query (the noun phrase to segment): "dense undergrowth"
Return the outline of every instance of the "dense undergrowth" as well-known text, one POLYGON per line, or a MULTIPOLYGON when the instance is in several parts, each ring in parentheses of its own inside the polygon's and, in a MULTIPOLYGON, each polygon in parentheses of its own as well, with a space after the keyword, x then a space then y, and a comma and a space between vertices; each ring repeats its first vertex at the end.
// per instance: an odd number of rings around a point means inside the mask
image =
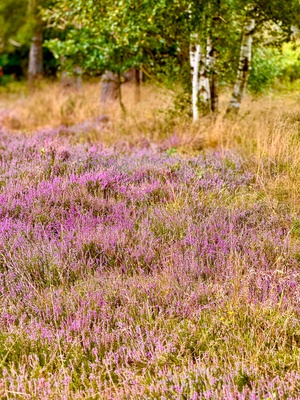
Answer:
POLYGON ((108 146, 98 140, 108 132, 105 117, 68 127, 43 128, 30 135, 12 131, 3 126, 0 132, 0 355, 0 397, 6 399, 297 399, 300 395, 300 269, 299 179, 299 115, 294 109, 279 115, 245 116, 235 121, 207 121, 185 133, 183 124, 172 138, 165 135, 153 143, 153 137, 137 138, 130 142, 128 132, 108 146), (201 151, 190 138, 196 129, 201 140, 201 151), (258 126, 263 127, 264 137, 257 131, 258 126))

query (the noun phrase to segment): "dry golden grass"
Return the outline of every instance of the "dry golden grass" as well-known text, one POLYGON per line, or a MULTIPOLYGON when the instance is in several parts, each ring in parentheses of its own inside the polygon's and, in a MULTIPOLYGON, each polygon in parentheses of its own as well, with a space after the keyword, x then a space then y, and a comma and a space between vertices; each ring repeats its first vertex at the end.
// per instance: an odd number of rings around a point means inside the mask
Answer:
MULTIPOLYGON (((263 183, 264 191, 262 195, 274 202, 287 204, 297 213, 299 209, 300 199, 300 105, 298 92, 285 92, 275 93, 256 98, 248 96, 244 99, 239 117, 233 119, 224 117, 229 98, 228 94, 223 94, 220 99, 220 114, 215 118, 208 116, 201 118, 197 124, 193 124, 187 115, 172 111, 175 94, 156 86, 145 84, 142 88, 142 98, 138 104, 134 99, 134 88, 128 84, 122 85, 123 101, 128 112, 124 115, 118 103, 114 102, 102 107, 99 102, 100 88, 99 83, 85 83, 82 91, 62 90, 59 83, 42 82, 39 88, 30 94, 23 85, 13 93, 4 91, 1 95, 0 108, 7 110, 7 114, 1 122, 8 130, 31 132, 43 127, 56 127, 60 125, 73 125, 105 114, 109 118, 103 129, 87 133, 90 141, 99 140, 109 146, 121 141, 130 146, 146 141, 153 147, 176 134, 174 148, 183 153, 194 154, 205 148, 217 148, 219 152, 234 149, 253 158, 257 177, 263 183)), ((173 148, 171 139, 167 144, 173 148)))
MULTIPOLYGON (((113 123, 122 123, 124 120, 124 116, 118 102, 111 102, 105 106, 101 106, 99 101, 100 97, 100 85, 97 83, 85 83, 81 91, 73 89, 62 89, 59 83, 53 83, 41 82, 40 87, 29 93, 26 87, 21 86, 12 93, 9 92, 1 94, 0 107, 8 110, 9 114, 3 123, 10 129, 17 130, 33 131, 42 127, 55 127, 61 125, 72 125, 103 114, 107 115, 113 123)), ((143 97, 140 103, 136 104, 134 100, 134 91, 130 84, 122 86, 122 90, 124 97, 124 101, 127 111, 126 122, 128 126, 140 124, 142 120, 148 123, 157 118, 157 112, 171 106, 170 99, 166 92, 162 93, 152 86, 143 86, 143 97)))

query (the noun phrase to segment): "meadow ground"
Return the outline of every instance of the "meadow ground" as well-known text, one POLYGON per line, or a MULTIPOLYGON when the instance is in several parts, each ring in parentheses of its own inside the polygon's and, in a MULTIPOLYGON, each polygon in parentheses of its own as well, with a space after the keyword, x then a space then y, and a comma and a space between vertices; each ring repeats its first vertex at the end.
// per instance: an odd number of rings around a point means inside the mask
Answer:
POLYGON ((124 117, 116 103, 100 110, 98 102, 99 90, 97 84, 85 84, 83 92, 61 91, 58 84, 44 84, 31 95, 19 88, 1 93, 0 114, 0 399, 98 399, 102 400, 141 399, 300 399, 300 98, 297 92, 274 92, 259 98, 246 97, 239 118, 223 119, 227 96, 221 96, 221 114, 217 118, 205 117, 194 125, 178 110, 172 111, 172 95, 150 86, 143 87, 142 102, 134 104, 131 87, 125 87, 124 101, 129 113, 124 117))

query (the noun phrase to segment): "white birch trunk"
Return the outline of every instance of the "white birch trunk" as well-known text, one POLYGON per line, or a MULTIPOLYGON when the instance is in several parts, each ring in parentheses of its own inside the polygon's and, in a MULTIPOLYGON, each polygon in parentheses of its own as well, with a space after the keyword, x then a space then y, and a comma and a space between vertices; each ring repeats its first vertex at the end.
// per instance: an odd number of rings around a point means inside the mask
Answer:
POLYGON ((193 35, 191 40, 195 42, 196 43, 191 43, 190 48, 190 63, 192 78, 192 104, 193 120, 194 122, 198 120, 199 118, 198 102, 199 86, 199 68, 201 48, 199 43, 198 42, 198 35, 193 35))
POLYGON ((242 99, 245 93, 246 88, 251 68, 251 56, 252 48, 253 34, 255 26, 255 20, 252 18, 248 18, 244 26, 238 69, 236 81, 229 106, 226 113, 233 112, 238 113, 240 108, 242 99))
POLYGON ((210 40, 207 40, 206 48, 206 52, 201 56, 200 63, 200 67, 199 90, 199 101, 202 111, 207 112, 210 110, 210 102, 211 98, 210 89, 209 75, 210 63, 210 59, 209 54, 211 49, 210 40))

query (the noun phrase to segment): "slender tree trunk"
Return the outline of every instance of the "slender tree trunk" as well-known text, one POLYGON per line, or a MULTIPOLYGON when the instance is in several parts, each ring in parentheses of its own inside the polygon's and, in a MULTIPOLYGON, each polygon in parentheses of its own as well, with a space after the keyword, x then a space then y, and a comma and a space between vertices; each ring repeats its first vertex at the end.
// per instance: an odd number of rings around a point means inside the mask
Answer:
POLYGON ((218 112, 219 96, 218 90, 219 86, 217 63, 217 58, 218 54, 216 49, 212 43, 212 47, 210 53, 210 83, 211 105, 211 111, 215 113, 217 113, 218 112))
POLYGON ((128 82, 134 85, 134 97, 135 103, 136 103, 140 102, 141 98, 141 89, 142 73, 140 69, 139 68, 135 68, 133 67, 126 71, 122 74, 122 83, 124 83, 128 82))
POLYGON ((29 57, 28 75, 29 83, 31 84, 37 79, 42 77, 43 75, 43 50, 42 46, 43 42, 43 34, 42 29, 41 27, 37 27, 33 36, 30 48, 29 57))
POLYGON ((252 18, 247 18, 246 22, 244 26, 241 48, 237 76, 231 100, 228 108, 226 113, 232 113, 230 112, 238 113, 240 108, 242 99, 244 95, 250 72, 251 66, 251 54, 252 48, 253 34, 255 27, 255 20, 252 18))
POLYGON ((215 10, 216 14, 212 17, 211 28, 211 38, 209 39, 211 42, 211 49, 209 54, 210 58, 210 80, 211 102, 211 111, 216 114, 218 113, 219 105, 219 80, 218 59, 218 55, 217 44, 219 40, 220 34, 220 24, 222 20, 220 15, 221 9, 221 0, 216 0, 215 6, 215 10))
POLYGON ((140 102, 141 98, 141 73, 140 69, 136 68, 135 71, 135 101, 136 103, 140 102))
POLYGON ((61 72, 60 79, 60 85, 63 90, 72 86, 72 80, 68 71, 65 70, 65 66, 66 58, 63 56, 61 56, 60 59, 61 72))
POLYGON ((199 86, 199 68, 201 48, 200 44, 196 42, 198 42, 198 36, 193 34, 192 39, 195 43, 191 43, 190 48, 190 63, 192 78, 192 104, 193 120, 194 122, 198 120, 199 118, 198 102, 199 86))
POLYGON ((121 75, 120 71, 117 75, 118 79, 118 93, 119 103, 124 115, 126 114, 126 109, 122 100, 122 96, 121 81, 121 75))
POLYGON ((75 66, 74 68, 75 86, 78 91, 81 91, 82 89, 82 77, 83 71, 81 67, 79 66, 75 66))
POLYGON ((200 67, 199 90, 199 105, 201 109, 204 113, 206 113, 210 111, 210 103, 211 99, 210 86, 209 78, 210 64, 210 59, 209 55, 211 49, 209 40, 207 40, 206 51, 202 53, 200 60, 200 67))
POLYGON ((110 101, 113 101, 119 98, 119 80, 118 75, 112 72, 107 70, 103 75, 101 80, 102 84, 101 90, 100 101, 104 104, 110 101))

